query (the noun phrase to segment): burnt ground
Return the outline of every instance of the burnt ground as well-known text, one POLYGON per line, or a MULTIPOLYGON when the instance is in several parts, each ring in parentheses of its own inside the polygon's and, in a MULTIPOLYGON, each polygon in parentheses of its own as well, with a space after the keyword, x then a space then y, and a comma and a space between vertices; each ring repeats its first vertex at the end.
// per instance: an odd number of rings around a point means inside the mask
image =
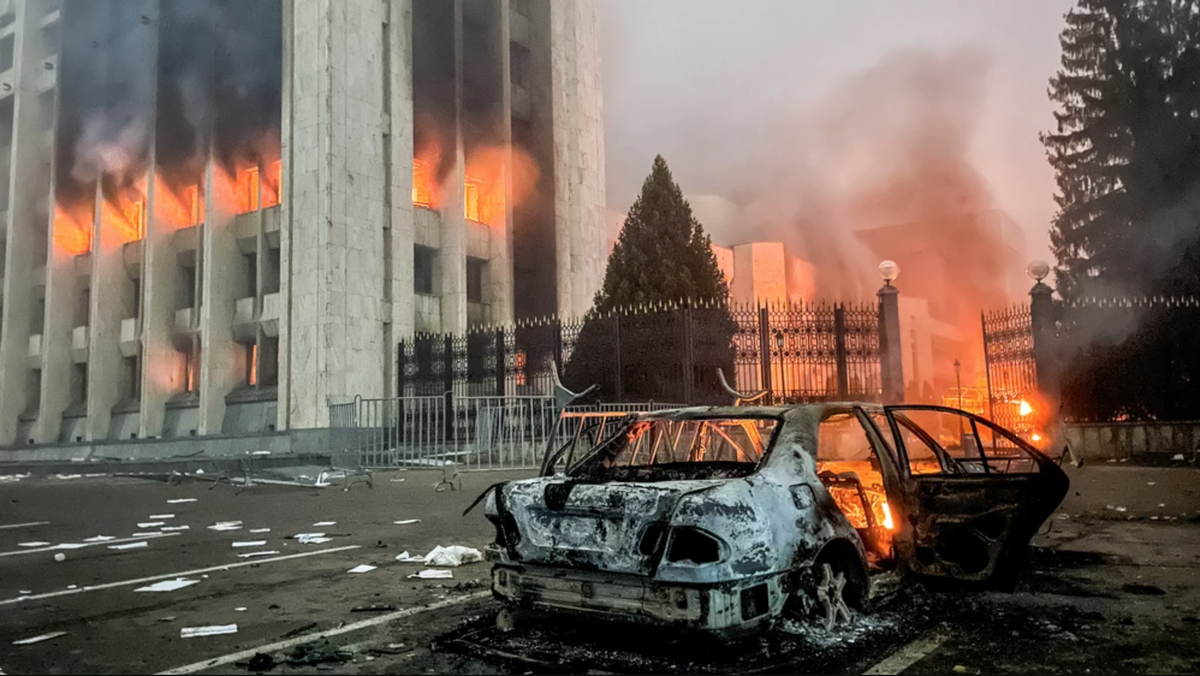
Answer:
POLYGON ((374 490, 358 484, 350 490, 256 486, 236 495, 229 486, 179 485, 129 478, 28 479, 0 484, 0 672, 5 673, 248 673, 247 662, 262 646, 277 664, 298 648, 307 652, 309 665, 276 665, 270 673, 543 673, 592 671, 670 673, 1032 673, 1196 673, 1200 663, 1200 469, 1102 464, 1072 470, 1073 490, 1038 544, 1016 594, 909 587, 848 629, 834 634, 789 623, 766 637, 734 643, 649 633, 621 626, 541 621, 504 635, 493 628, 494 605, 486 591, 487 564, 457 567, 452 581, 406 579, 420 567, 393 560, 403 550, 421 555, 439 543, 481 547, 491 538, 490 527, 478 512, 464 519, 459 514, 498 474, 466 475, 461 491, 435 493, 439 473, 405 472, 378 475, 374 490), (169 512, 168 524, 190 526, 135 550, 109 550, 104 543, 79 549, 42 551, 23 542, 78 543, 97 534, 123 538, 159 529, 137 526, 169 512), (168 593, 138 593, 126 581, 187 573, 199 583, 168 593), (237 623, 237 634, 182 639, 180 628, 237 623), (301 544, 285 536, 322 530, 332 538, 325 544, 301 544), (61 630, 65 636, 16 647, 12 641, 61 630), (227 520, 243 520, 242 530, 213 532, 206 527, 227 520), (233 548, 232 542, 267 539, 261 548, 233 548), (278 550, 262 559, 238 558, 237 553, 278 550), (346 572, 360 563, 379 567, 362 575, 346 572), (422 522, 397 526, 393 521, 413 518, 422 522), (195 502, 166 504, 175 498, 196 498, 195 502))

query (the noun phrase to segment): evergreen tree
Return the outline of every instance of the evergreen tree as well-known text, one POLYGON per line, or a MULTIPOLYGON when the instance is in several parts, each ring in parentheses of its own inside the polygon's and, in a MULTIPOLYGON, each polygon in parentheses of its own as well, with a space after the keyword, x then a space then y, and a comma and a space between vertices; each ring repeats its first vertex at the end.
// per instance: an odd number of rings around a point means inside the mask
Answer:
POLYGON ((599 383, 602 399, 681 399, 684 364, 695 366, 691 376, 699 399, 716 397, 715 368, 723 368, 730 378, 733 359, 732 340, 736 327, 725 305, 728 288, 711 248, 711 243, 662 157, 657 156, 639 195, 628 211, 626 221, 608 262, 604 282, 581 329, 564 374, 569 386, 583 388, 599 383), (615 368, 618 355, 622 366, 622 388, 617 393, 615 368), (678 309, 650 311, 667 304, 678 309))

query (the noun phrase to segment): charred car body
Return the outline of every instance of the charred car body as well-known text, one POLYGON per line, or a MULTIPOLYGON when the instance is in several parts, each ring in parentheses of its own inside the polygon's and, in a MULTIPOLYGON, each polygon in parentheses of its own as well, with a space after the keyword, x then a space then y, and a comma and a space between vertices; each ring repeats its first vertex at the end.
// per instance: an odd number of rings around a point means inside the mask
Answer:
POLYGON ((580 417, 562 445, 548 449, 540 477, 497 485, 486 493, 485 514, 497 530, 491 549, 493 591, 510 612, 525 609, 568 611, 728 634, 760 630, 782 616, 822 619, 828 627, 849 619, 851 608, 868 606, 873 584, 911 574, 1005 586, 1012 583, 1030 538, 1066 495, 1068 480, 1056 463, 1008 431, 976 415, 943 407, 824 404, 787 407, 690 408, 624 416, 580 417))

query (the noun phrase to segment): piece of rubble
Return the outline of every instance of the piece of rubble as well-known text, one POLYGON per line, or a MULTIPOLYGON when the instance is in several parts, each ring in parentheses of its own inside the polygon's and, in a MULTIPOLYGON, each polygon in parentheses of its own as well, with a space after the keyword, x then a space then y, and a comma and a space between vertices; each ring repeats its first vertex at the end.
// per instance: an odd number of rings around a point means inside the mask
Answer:
POLYGON ((189 530, 189 525, 181 525, 179 526, 165 526, 160 529, 161 532, 173 532, 178 531, 189 530))
POLYGON ((1178 453, 1173 456, 1172 460, 1177 461, 1185 461, 1185 457, 1183 453, 1178 453))
POLYGON ((445 569, 424 569, 417 573, 406 576, 410 579, 453 579, 453 575, 452 571, 445 569))
POLYGON ((370 604, 372 605, 356 606, 351 608, 351 612, 388 612, 397 610, 396 606, 389 604, 370 604))
POLYGON ((142 529, 153 528, 157 528, 166 525, 164 521, 152 521, 148 522, 141 522, 137 524, 138 528, 144 528, 142 529))
POLYGON ((184 498, 180 499, 168 499, 167 502, 169 504, 178 504, 195 502, 198 500, 194 498, 184 498))
POLYGON ((159 514, 157 515, 151 515, 148 517, 152 520, 166 520, 175 518, 175 514, 159 514))
POLYGON ((138 588, 133 591, 137 592, 165 592, 172 591, 199 583, 200 580, 181 578, 157 582, 148 586, 138 588))
POLYGON ((301 544, 320 544, 328 542, 332 539, 327 537, 325 533, 300 533, 291 537, 301 544))
POLYGON ((260 547, 266 545, 267 541, 265 540, 255 540, 253 541, 237 541, 232 543, 232 547, 237 548, 260 547))
POLYGON ((314 523, 312 527, 326 527, 336 525, 337 521, 319 521, 321 522, 314 523))
POLYGON ((68 633, 64 631, 58 631, 18 640, 13 640, 12 645, 29 645, 65 636, 68 633))
POLYGON ((483 560, 482 553, 477 549, 456 545, 449 546, 437 546, 424 557, 425 565, 455 567, 483 560))
POLYGON ((425 557, 412 557, 408 551, 405 551, 395 557, 395 561, 414 563, 425 563, 425 557))
POLYGON ((361 564, 349 570, 346 572, 353 574, 360 574, 369 572, 376 569, 376 566, 365 564, 361 564))
POLYGON ((103 542, 111 540, 116 539, 115 536, 98 535, 93 537, 89 538, 83 540, 84 543, 94 543, 103 542))
POLYGON ((215 625, 196 627, 189 627, 181 628, 180 638, 189 638, 211 636, 237 633, 238 629, 238 624, 230 624, 226 625, 215 625))
POLYGON ((287 665, 292 666, 313 666, 331 662, 344 663, 351 660, 354 656, 350 652, 338 647, 332 646, 326 638, 322 640, 296 646, 287 656, 287 665))
POLYGON ((272 530, 269 528, 256 528, 254 529, 250 529, 248 533, 255 534, 270 532, 272 530))
POLYGON ((208 527, 209 530, 220 531, 225 531, 238 530, 242 528, 243 521, 223 521, 225 522, 220 522, 208 527))
POLYGON ((144 540, 141 541, 107 546, 108 549, 117 550, 127 550, 148 547, 148 542, 144 540))
POLYGON ((280 553, 279 551, 275 550, 270 550, 268 551, 258 551, 239 554, 237 556, 240 558, 251 558, 270 555, 276 555, 280 553))
POLYGON ((421 519, 406 519, 392 522, 396 525, 408 525, 417 523, 421 522, 421 519))
POLYGON ((53 544, 49 542, 37 541, 30 542, 18 543, 18 546, 31 548, 36 547, 44 547, 53 544))

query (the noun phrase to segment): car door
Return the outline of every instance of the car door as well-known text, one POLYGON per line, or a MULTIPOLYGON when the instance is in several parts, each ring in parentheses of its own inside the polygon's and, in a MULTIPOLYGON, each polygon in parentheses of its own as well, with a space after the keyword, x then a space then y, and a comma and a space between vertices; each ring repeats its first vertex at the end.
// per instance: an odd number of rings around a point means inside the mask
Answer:
POLYGON ((919 574, 973 581, 1010 582, 1033 535, 1066 495, 1069 480, 1055 463, 1010 432, 978 416, 941 406, 891 406, 884 409, 899 458, 908 521, 912 527, 899 530, 896 540, 897 553, 919 574))

